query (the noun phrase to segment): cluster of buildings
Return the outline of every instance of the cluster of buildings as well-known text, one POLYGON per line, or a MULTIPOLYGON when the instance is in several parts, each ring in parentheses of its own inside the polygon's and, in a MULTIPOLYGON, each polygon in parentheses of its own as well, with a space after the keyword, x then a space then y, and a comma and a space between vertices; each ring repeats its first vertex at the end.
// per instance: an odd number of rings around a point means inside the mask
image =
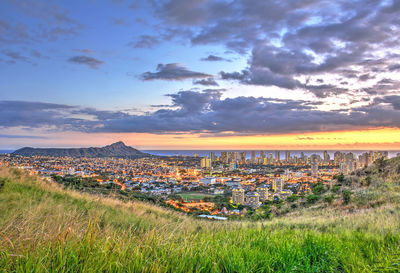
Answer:
MULTIPOLYGON (((388 152, 364 152, 357 156, 351 152, 335 152, 332 159, 328 151, 318 154, 307 155, 303 152, 297 152, 293 155, 290 151, 286 151, 282 159, 280 150, 272 153, 250 151, 252 152, 221 152, 218 157, 213 151, 206 157, 153 157, 136 159, 114 158, 95 158, 49 157, 43 156, 29 157, 4 155, 0 157, 0 165, 7 165, 25 169, 32 173, 47 176, 54 174, 62 176, 72 175, 96 179, 101 184, 115 183, 123 189, 141 192, 145 194, 162 196, 168 199, 171 194, 178 194, 186 192, 197 192, 216 195, 221 194, 227 195, 231 193, 233 203, 256 208, 266 200, 277 197, 281 198, 293 194, 310 191, 310 184, 320 182, 329 183, 335 174, 343 173, 347 174, 359 168, 370 165, 379 158, 388 158, 388 152)), ((203 203, 198 205, 184 205, 184 211, 191 211, 195 207, 202 208, 206 205, 203 203)))

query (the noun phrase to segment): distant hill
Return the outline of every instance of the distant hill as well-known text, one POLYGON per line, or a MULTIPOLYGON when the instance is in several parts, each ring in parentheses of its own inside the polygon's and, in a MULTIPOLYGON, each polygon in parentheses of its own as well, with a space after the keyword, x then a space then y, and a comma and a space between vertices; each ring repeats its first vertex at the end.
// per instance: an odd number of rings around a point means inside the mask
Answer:
POLYGON ((150 154, 144 153, 138 150, 126 145, 121 141, 102 147, 78 148, 38 148, 26 147, 19 149, 12 153, 12 155, 33 156, 48 156, 63 157, 67 156, 72 157, 121 157, 138 158, 143 157, 150 156, 150 154))

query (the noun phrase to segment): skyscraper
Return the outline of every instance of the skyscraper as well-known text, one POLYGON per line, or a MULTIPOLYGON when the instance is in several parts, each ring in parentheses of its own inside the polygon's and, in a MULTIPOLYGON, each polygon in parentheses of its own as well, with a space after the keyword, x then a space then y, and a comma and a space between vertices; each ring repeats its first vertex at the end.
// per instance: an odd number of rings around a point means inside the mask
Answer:
POLYGON ((221 152, 221 160, 223 163, 227 163, 228 158, 227 153, 228 152, 221 152))
POLYGON ((280 151, 275 151, 275 161, 278 162, 280 161, 280 151))
POLYGON ((256 152, 255 151, 251 151, 251 162, 254 163, 256 162, 256 152))
POLYGON ((201 160, 201 168, 211 168, 211 160, 207 157, 203 157, 201 160))
POLYGON ((329 163, 330 159, 330 157, 327 151, 324 151, 324 163, 329 163))
POLYGON ((215 153, 214 152, 210 152, 210 158, 212 164, 215 160, 215 153))
POLYGON ((291 160, 291 158, 290 151, 286 151, 285 156, 285 158, 286 162, 290 162, 291 160))
POLYGON ((318 158, 319 156, 315 154, 313 154, 310 159, 311 169, 311 175, 315 177, 318 175, 318 160, 319 162, 318 158))
POLYGON ((240 155, 240 160, 242 164, 245 164, 246 162, 246 152, 241 152, 240 155))

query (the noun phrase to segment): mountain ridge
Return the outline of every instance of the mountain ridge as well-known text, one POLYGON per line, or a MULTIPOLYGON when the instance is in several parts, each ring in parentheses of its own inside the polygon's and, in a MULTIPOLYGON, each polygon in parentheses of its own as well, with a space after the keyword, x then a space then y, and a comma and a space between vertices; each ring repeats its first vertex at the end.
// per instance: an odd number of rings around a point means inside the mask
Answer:
POLYGON ((150 156, 150 154, 144 153, 130 146, 125 145, 123 141, 119 141, 102 147, 76 148, 42 148, 24 147, 13 152, 11 155, 32 156, 51 156, 62 157, 66 156, 75 157, 127 157, 134 158, 145 157, 150 156))

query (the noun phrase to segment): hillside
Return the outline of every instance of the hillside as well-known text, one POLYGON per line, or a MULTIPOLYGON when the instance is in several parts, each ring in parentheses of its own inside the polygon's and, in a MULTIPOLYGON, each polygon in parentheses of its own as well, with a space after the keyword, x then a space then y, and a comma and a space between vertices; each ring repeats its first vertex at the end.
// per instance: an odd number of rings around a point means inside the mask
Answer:
POLYGON ((63 157, 67 156, 72 157, 126 157, 135 158, 149 156, 149 154, 143 153, 138 150, 126 145, 121 141, 102 147, 78 148, 36 148, 26 147, 19 149, 12 153, 12 155, 33 156, 48 156, 63 157))
MULTIPOLYGON (((358 189, 351 204, 324 207, 313 206, 282 217, 276 217, 271 220, 254 222, 242 221, 213 222, 197 219, 146 203, 136 202, 124 202, 114 199, 95 196, 64 189, 52 182, 29 176, 19 170, 2 168, 0 172, 0 272, 211 272, 398 272, 400 247, 400 187, 397 181, 385 181, 358 189), (357 206, 357 197, 364 192, 381 201, 378 206, 357 206)), ((371 173, 371 180, 383 176, 371 173)), ((399 163, 385 162, 397 168, 399 163)), ((360 172, 359 181, 364 178, 360 172)))

